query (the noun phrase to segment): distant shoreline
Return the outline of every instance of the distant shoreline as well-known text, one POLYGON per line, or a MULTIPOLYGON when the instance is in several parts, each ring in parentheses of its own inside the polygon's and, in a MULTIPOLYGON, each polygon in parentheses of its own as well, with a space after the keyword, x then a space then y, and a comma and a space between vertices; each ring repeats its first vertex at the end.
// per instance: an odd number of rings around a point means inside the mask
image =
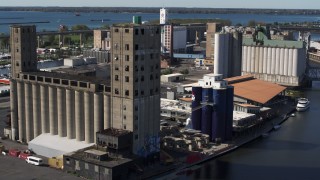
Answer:
MULTIPOLYGON (((280 15, 320 15, 320 9, 255 9, 233 8, 186 8, 168 7, 170 13, 174 13, 187 14, 185 13, 196 14, 259 14, 280 15)), ((2 6, 4 7, 0 7, 0 11, 27 11, 50 12, 57 12, 88 13, 92 12, 111 13, 159 13, 160 7, 50 7, 43 7, 39 6, 35 7, 6 7, 2 6)))

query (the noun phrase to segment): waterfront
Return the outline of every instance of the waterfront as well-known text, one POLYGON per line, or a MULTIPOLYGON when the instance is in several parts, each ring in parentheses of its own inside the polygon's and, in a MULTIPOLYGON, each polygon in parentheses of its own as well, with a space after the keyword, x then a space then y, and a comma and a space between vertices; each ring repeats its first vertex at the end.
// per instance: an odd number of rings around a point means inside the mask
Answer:
POLYGON ((318 117, 320 110, 320 91, 312 90, 307 90, 304 95, 311 100, 311 107, 307 112, 296 113, 296 117, 291 117, 283 123, 281 128, 277 131, 272 132, 269 137, 259 139, 248 144, 229 154, 203 164, 196 169, 180 176, 176 179, 228 179, 232 180, 239 179, 253 180, 260 179, 292 179, 290 180, 299 179, 315 180, 320 178, 318 171, 320 167, 320 159, 318 158, 320 153, 320 142, 317 134, 319 133, 320 122, 318 117))
MULTIPOLYGON (((61 23, 70 27, 79 24, 84 24, 91 28, 98 28, 106 24, 110 25, 116 23, 127 22, 131 22, 133 16, 141 16, 143 21, 147 21, 159 19, 159 13, 105 13, 97 12, 85 13, 81 13, 80 16, 75 16, 75 14, 71 12, 46 12, 24 11, 0 11, 0 16, 1 20, 0 27, 0 33, 9 34, 9 25, 6 23, 15 23, 38 22, 42 22, 49 21, 49 23, 37 23, 37 31, 57 31, 61 23), (100 20, 104 19, 104 21, 100 20)), ((251 14, 183 14, 173 13, 169 14, 170 18, 175 19, 227 19, 231 20, 233 25, 240 23, 241 24, 246 25, 248 21, 253 20, 260 22, 272 23, 275 22, 312 22, 320 20, 320 16, 314 15, 280 15, 258 14, 253 15, 251 14)))

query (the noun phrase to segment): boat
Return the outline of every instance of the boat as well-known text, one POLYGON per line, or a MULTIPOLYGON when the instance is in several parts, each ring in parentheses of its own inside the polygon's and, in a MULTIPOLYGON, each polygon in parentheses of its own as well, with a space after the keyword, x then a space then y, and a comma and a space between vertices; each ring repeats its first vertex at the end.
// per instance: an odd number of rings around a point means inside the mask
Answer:
POLYGON ((307 110, 310 106, 310 101, 306 98, 299 98, 298 101, 296 108, 297 111, 303 111, 307 110))

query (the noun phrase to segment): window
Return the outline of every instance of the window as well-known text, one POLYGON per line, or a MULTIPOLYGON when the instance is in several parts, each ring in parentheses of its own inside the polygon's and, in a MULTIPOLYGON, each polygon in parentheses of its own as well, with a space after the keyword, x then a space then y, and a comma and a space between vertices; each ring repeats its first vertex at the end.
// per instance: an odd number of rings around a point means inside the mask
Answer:
POLYGON ((135 96, 138 96, 138 90, 135 90, 135 96))
POLYGON ((125 44, 125 50, 129 50, 129 44, 125 44))
POLYGON ((139 55, 135 55, 135 61, 138 61, 139 59, 139 55))
POLYGON ((138 139, 138 135, 136 133, 135 137, 136 141, 138 139))
POLYGON ((153 72, 153 66, 150 66, 150 72, 153 72))
POLYGON ((75 164, 75 170, 80 170, 79 160, 78 162, 76 159, 75 164))
POLYGON ((88 171, 89 167, 88 163, 85 163, 85 169, 87 169, 88 171))
POLYGON ((119 89, 117 88, 115 88, 115 94, 119 94, 119 89))
POLYGON ((126 110, 126 105, 123 105, 123 110, 126 110))
POLYGON ((159 65, 157 63, 155 66, 155 69, 158 69, 159 67, 159 65))
POLYGON ((158 88, 156 88, 155 90, 156 94, 158 92, 158 88))
POLYGON ((151 53, 150 55, 150 59, 153 59, 153 54, 151 53))
POLYGON ((19 49, 16 49, 16 52, 19 52, 19 49))
POLYGON ((16 66, 19 66, 19 62, 16 62, 16 66))
POLYGON ((126 129, 126 125, 124 123, 123 128, 126 129))
POLYGON ((115 55, 114 57, 114 61, 115 59, 117 62, 118 58, 118 55, 115 55))
POLYGON ((139 81, 137 77, 136 76, 135 82, 138 82, 139 81))
POLYGON ((142 89, 141 94, 142 95, 144 95, 144 91, 142 89))
POLYGON ((144 35, 144 29, 141 29, 141 34, 144 35))
POLYGON ((119 32, 119 29, 117 28, 113 31, 115 32, 119 32))
POLYGON ((117 75, 115 75, 115 81, 119 81, 119 76, 117 75))
POLYGON ((139 30, 137 29, 135 29, 135 35, 138 35, 139 34, 139 30))
POLYGON ((129 82, 129 76, 125 76, 125 82, 129 82))
POLYGON ((135 44, 135 50, 139 50, 139 45, 137 44, 135 44))
POLYGON ((153 89, 150 89, 150 95, 153 95, 153 89))
POLYGON ((140 59, 143 61, 144 59, 144 54, 143 56, 142 54, 140 59))
POLYGON ((141 67, 141 71, 144 71, 144 66, 142 65, 141 67))
POLYGON ((138 111, 138 106, 135 106, 135 111, 138 111))
POLYGON ((125 71, 129 71, 129 66, 127 64, 125 67, 125 71))
POLYGON ((143 83, 144 79, 144 76, 141 76, 141 80, 143 83))
POLYGON ((129 90, 125 90, 125 95, 128 96, 129 96, 129 90))
POLYGON ((129 55, 125 55, 125 61, 129 61, 130 56, 129 55))
POLYGON ((126 120, 126 115, 125 116, 124 114, 123 119, 126 120))
POLYGON ((129 29, 125 29, 125 33, 129 33, 129 29))
POLYGON ((95 165, 95 172, 99 172, 99 166, 95 165))
POLYGON ((159 28, 156 29, 156 34, 159 34, 159 28))
POLYGON ((150 80, 153 80, 153 75, 150 75, 150 80))
POLYGON ((155 79, 158 79, 158 74, 156 74, 155 77, 155 79))
POLYGON ((115 70, 118 71, 119 70, 119 66, 117 65, 115 65, 115 70))

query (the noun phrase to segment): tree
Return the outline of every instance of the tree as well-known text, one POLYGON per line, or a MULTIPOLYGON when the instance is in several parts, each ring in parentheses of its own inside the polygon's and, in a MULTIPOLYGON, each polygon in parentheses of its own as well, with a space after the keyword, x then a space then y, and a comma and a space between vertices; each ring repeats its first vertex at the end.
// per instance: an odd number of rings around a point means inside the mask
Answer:
POLYGON ((184 69, 180 71, 180 73, 185 75, 189 74, 189 70, 188 69, 184 69))
POLYGON ((257 25, 256 21, 255 20, 251 20, 249 21, 248 22, 248 26, 253 27, 257 25))
POLYGON ((80 24, 78 25, 72 26, 71 29, 72 31, 83 30, 89 30, 90 28, 89 27, 85 25, 80 24))

